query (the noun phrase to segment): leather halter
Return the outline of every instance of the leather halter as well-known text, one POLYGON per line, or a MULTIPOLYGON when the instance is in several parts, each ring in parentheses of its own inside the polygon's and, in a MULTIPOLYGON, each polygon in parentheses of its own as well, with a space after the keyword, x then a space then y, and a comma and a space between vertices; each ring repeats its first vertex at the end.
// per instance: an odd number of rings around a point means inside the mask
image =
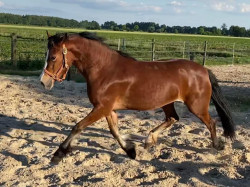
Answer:
POLYGON ((63 44, 63 62, 61 66, 56 73, 52 73, 47 70, 45 66, 44 71, 44 73, 51 77, 52 78, 56 81, 63 82, 61 81, 65 80, 67 73, 69 69, 69 65, 67 64, 67 60, 66 56, 67 52, 67 47, 66 49, 65 44, 63 44), (65 68, 66 68, 66 72, 61 79, 59 76, 59 75, 64 69, 65 68))

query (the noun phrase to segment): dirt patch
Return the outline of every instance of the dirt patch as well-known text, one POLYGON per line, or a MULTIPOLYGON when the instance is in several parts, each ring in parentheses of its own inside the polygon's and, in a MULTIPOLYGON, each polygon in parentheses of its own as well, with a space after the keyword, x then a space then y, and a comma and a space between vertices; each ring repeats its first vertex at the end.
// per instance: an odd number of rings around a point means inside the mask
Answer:
MULTIPOLYGON (((250 181, 250 122, 250 111, 248 103, 250 99, 250 66, 220 66, 211 68, 221 82, 223 92, 229 100, 237 126, 237 140, 233 143, 229 140, 225 140, 222 136, 222 129, 219 122, 217 126, 217 134, 225 143, 225 149, 219 152, 211 147, 210 135, 204 124, 190 114, 182 104, 176 104, 178 114, 182 117, 180 121, 161 134, 158 145, 148 150, 143 149, 144 144, 140 141, 135 141, 137 154, 136 160, 129 159, 109 132, 108 126, 104 118, 84 131, 75 143, 74 151, 57 165, 51 165, 50 159, 61 142, 66 138, 74 124, 85 116, 91 111, 92 107, 88 100, 86 93, 86 85, 82 83, 66 82, 56 85, 52 91, 45 91, 36 77, 26 77, 0 75, 0 186, 128 186, 135 186, 140 185, 153 186, 248 186, 250 181)), ((121 134, 133 134, 139 136, 146 136, 151 129, 161 123, 164 117, 162 110, 141 112, 133 111, 118 112, 120 130, 121 134)), ((209 111, 213 117, 217 118, 217 113, 212 105, 209 111)))

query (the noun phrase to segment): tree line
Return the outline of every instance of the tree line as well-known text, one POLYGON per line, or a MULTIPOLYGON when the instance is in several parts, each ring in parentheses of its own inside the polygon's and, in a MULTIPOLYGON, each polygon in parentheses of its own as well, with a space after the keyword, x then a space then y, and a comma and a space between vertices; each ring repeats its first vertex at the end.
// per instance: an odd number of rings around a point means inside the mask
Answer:
POLYGON ((137 22, 122 24, 118 24, 113 21, 107 21, 100 25, 98 22, 85 20, 83 21, 77 21, 73 19, 66 19, 55 17, 44 16, 28 15, 19 15, 4 13, 0 13, 0 23, 9 24, 33 25, 38 26, 64 27, 75 28, 82 28, 92 30, 98 30, 102 29, 118 31, 133 31, 165 33, 177 33, 190 34, 213 35, 221 36, 222 35, 226 36, 245 37, 250 37, 250 29, 246 29, 245 27, 231 26, 228 28, 226 24, 224 24, 219 28, 215 27, 198 26, 200 27, 180 26, 168 26, 164 24, 160 25, 158 23, 150 22, 137 22))

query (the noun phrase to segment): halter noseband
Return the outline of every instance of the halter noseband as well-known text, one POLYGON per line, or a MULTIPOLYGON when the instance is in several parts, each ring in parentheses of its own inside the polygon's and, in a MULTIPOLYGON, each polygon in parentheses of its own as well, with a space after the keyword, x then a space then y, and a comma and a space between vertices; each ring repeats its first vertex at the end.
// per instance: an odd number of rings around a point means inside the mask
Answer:
POLYGON ((52 78, 56 81, 63 82, 61 81, 65 80, 67 73, 69 69, 69 65, 67 64, 67 60, 66 56, 67 52, 67 47, 66 49, 65 44, 63 44, 63 62, 61 66, 55 74, 50 72, 46 69, 46 66, 44 69, 44 73, 51 77, 52 78), (66 72, 61 79, 59 76, 59 75, 64 69, 65 68, 66 68, 66 72))

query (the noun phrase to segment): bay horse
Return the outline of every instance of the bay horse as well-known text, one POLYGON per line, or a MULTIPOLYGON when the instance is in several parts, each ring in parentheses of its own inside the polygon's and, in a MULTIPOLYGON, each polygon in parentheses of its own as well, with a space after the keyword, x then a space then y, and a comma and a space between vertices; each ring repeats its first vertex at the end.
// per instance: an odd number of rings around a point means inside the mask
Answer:
POLYGON ((147 62, 139 61, 121 52, 112 49, 104 43, 102 39, 93 33, 85 32, 81 33, 63 33, 50 36, 48 33, 48 50, 44 68, 40 80, 46 89, 51 89, 56 81, 60 82, 64 80, 70 67, 74 65, 85 78, 87 85, 87 92, 89 99, 93 106, 93 110, 83 119, 75 125, 69 135, 54 154, 52 160, 54 162, 59 162, 67 153, 71 151, 72 141, 81 131, 101 118, 105 117, 109 126, 110 132, 130 158, 135 159, 136 156, 135 145, 128 140, 118 132, 118 125, 117 110, 150 110, 162 108, 165 114, 166 118, 164 122, 150 131, 145 141, 145 149, 157 143, 157 138, 159 133, 173 124, 179 119, 174 107, 174 102, 179 101, 183 102, 193 114, 199 118, 207 127, 211 134, 212 143, 213 147, 219 150, 224 148, 217 139, 215 122, 208 113, 210 101, 212 99, 222 123, 224 131, 224 136, 229 138, 234 139, 235 135, 235 126, 229 109, 225 99, 222 94, 215 75, 209 70, 198 64, 192 61, 184 60, 176 60, 152 62, 147 62))

